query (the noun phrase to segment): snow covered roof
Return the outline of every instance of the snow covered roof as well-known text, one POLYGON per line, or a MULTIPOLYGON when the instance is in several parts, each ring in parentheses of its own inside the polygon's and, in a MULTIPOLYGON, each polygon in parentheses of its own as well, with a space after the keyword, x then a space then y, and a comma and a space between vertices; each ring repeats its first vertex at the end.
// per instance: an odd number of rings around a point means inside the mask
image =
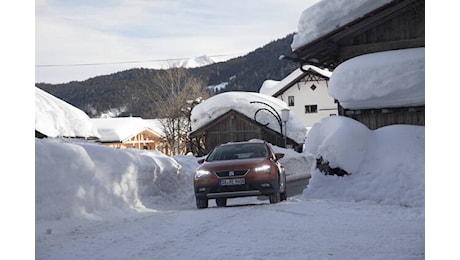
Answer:
POLYGON ((271 96, 273 96, 273 93, 275 93, 277 88, 277 85, 282 81, 270 80, 265 80, 262 84, 261 88, 259 89, 259 93, 264 94, 271 96))
MULTIPOLYGON (((263 94, 251 92, 235 92, 226 92, 211 97, 194 107, 191 116, 191 120, 192 132, 197 130, 211 122, 232 109, 237 111, 250 118, 254 118, 254 114, 261 108, 271 109, 268 107, 259 103, 249 103, 252 101, 256 101, 265 103, 273 107, 280 116, 281 114, 281 109, 289 109, 286 103, 276 98, 263 94)), ((291 112, 289 115, 289 120, 287 121, 286 134, 289 138, 299 143, 304 143, 306 132, 305 127, 295 113, 291 112)), ((257 121, 263 124, 270 123, 266 126, 280 134, 280 127, 275 117, 268 112, 261 112, 257 114, 257 121)))
POLYGON ((374 53, 356 57, 346 61, 338 66, 330 78, 328 91, 331 96, 337 99, 344 108, 351 109, 383 108, 385 107, 416 106, 425 104, 425 48, 413 48, 407 49, 374 53))
POLYGON ((82 137, 86 138, 95 137, 99 138, 100 134, 99 133, 90 120, 89 116, 81 110, 58 98, 36 87, 35 88, 35 129, 49 137, 82 137))
POLYGON ((295 50, 315 40, 320 37, 324 36, 345 25, 359 18, 380 7, 395 0, 355 0, 351 1, 347 0, 322 0, 304 10, 301 15, 298 25, 298 31, 294 36, 291 45, 292 50, 295 50))
POLYGON ((123 141, 132 137, 141 132, 145 130, 149 130, 155 134, 159 136, 164 136, 164 133, 162 129, 161 124, 158 120, 154 119, 150 119, 146 120, 139 117, 122 117, 118 118, 95 118, 91 119, 91 120, 101 135, 100 139, 102 142, 119 141, 123 141))
POLYGON ((286 87, 289 87, 300 80, 302 78, 309 72, 314 72, 327 78, 331 78, 332 72, 310 65, 305 65, 302 67, 304 71, 301 70, 301 68, 296 69, 282 80, 280 81, 268 82, 264 82, 259 91, 259 93, 268 95, 272 96, 276 96, 280 95, 284 91, 286 87))

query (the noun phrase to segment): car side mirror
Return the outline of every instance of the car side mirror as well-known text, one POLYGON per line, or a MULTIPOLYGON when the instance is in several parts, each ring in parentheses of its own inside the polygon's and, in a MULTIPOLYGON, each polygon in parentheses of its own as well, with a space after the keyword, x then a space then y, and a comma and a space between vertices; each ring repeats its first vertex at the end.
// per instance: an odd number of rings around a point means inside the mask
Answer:
POLYGON ((276 161, 277 161, 282 158, 284 157, 284 153, 275 153, 275 155, 276 161))
POLYGON ((203 157, 201 160, 200 158, 197 162, 199 163, 197 164, 202 164, 205 160, 203 157))

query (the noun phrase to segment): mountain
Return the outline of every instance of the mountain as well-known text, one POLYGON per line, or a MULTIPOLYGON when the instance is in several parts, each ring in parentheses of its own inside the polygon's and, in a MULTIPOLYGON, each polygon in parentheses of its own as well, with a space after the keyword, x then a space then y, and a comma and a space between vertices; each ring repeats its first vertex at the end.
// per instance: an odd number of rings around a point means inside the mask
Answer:
POLYGON ((211 58, 205 55, 194 58, 181 60, 173 64, 173 67, 177 67, 192 68, 200 67, 208 65, 215 63, 215 61, 211 58))
MULTIPOLYGON (((154 107, 156 101, 152 93, 156 93, 155 76, 164 70, 140 68, 135 68, 107 75, 98 76, 82 81, 74 81, 63 84, 57 84, 37 83, 36 86, 82 110, 92 117, 98 117, 103 113, 118 111, 116 116, 139 116, 143 118, 156 118, 157 114, 154 107)), ((186 70, 193 76, 202 80, 213 90, 213 94, 230 91, 239 91, 258 92, 264 81, 268 79, 273 80, 281 80, 298 67, 297 63, 279 60, 280 55, 292 55, 291 44, 294 34, 290 34, 283 38, 275 40, 245 55, 223 62, 216 62, 203 66, 198 66, 210 61, 205 56, 182 63, 184 67, 191 67, 186 70)))

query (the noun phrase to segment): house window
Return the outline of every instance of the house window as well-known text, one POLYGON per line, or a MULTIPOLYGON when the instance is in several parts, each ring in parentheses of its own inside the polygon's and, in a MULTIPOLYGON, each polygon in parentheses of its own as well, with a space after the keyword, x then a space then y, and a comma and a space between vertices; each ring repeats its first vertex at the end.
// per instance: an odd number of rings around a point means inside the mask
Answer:
POLYGON ((305 108, 305 113, 316 113, 318 112, 317 107, 317 105, 306 105, 305 108))
POLYGON ((316 88, 317 88, 315 84, 312 84, 310 88, 314 91, 316 88))
POLYGON ((288 106, 294 106, 294 96, 288 96, 288 106))

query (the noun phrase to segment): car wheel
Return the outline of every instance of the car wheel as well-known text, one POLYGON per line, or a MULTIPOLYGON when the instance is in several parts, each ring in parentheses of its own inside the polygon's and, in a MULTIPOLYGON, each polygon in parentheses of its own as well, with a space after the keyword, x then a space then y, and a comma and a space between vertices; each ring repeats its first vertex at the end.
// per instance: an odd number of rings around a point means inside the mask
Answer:
POLYGON ((216 198, 216 203, 218 207, 225 207, 227 204, 227 198, 216 198))
POLYGON ((202 199, 196 198, 196 205, 198 209, 207 208, 208 206, 208 199, 202 199))
POLYGON ((286 181, 285 179, 284 185, 284 189, 282 193, 280 193, 280 200, 282 201, 287 200, 287 190, 286 181))
POLYGON ((269 200, 271 204, 272 202, 272 204, 280 202, 280 192, 278 191, 277 190, 274 194, 269 196, 269 200))
POLYGON ((280 202, 281 198, 280 190, 281 190, 280 176, 278 174, 278 187, 275 192, 275 193, 269 196, 269 200, 271 204, 272 204, 280 202))
POLYGON ((288 200, 287 199, 287 194, 286 187, 284 191, 285 192, 280 193, 280 201, 288 200))

